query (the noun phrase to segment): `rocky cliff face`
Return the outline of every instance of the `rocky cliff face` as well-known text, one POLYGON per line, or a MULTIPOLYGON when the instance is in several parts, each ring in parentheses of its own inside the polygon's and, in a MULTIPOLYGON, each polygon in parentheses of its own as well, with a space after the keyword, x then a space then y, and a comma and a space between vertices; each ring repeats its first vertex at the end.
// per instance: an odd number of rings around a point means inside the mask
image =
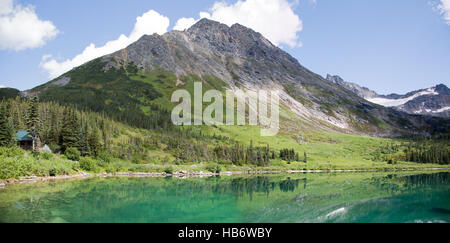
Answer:
POLYGON ((118 67, 122 64, 132 62, 142 69, 150 70, 161 68, 174 71, 177 76, 192 74, 201 75, 213 75, 225 81, 230 85, 246 85, 250 84, 264 86, 282 83, 294 83, 298 81, 306 81, 306 76, 314 76, 320 80, 319 76, 302 67, 296 59, 272 44, 260 34, 237 23, 230 27, 214 21, 202 19, 186 31, 171 31, 161 36, 156 34, 149 36, 147 35, 125 49, 104 57, 104 60, 108 62, 106 69, 113 67, 118 67))
POLYGON ((328 74, 326 79, 331 82, 339 85, 351 91, 357 95, 371 102, 387 107, 392 107, 400 111, 406 112, 410 114, 416 114, 442 117, 446 118, 450 118, 450 90, 446 85, 442 84, 426 89, 416 90, 403 95, 396 94, 380 95, 369 89, 358 85, 354 83, 346 82, 338 76, 332 76, 328 74))
MULTIPOLYGON (((188 76, 194 75, 204 82, 209 77, 214 77, 224 89, 234 90, 238 88, 249 90, 280 90, 281 105, 292 114, 283 114, 282 123, 305 129, 322 129, 377 136, 385 136, 398 135, 412 130, 424 133, 433 128, 428 118, 414 116, 374 104, 355 94, 354 90, 360 89, 355 85, 344 86, 342 81, 337 78, 331 82, 305 68, 294 58, 270 42, 260 34, 239 24, 229 26, 210 20, 202 19, 186 31, 173 31, 160 35, 146 35, 124 49, 101 58, 103 73, 85 73, 89 70, 95 70, 94 66, 101 65, 97 62, 90 62, 75 69, 81 75, 71 71, 45 85, 35 88, 31 92, 45 94, 52 91, 54 95, 46 97, 60 97, 66 101, 76 103, 76 100, 71 101, 69 96, 61 97, 62 92, 72 92, 76 89, 82 88, 97 87, 93 92, 100 92, 100 87, 108 87, 109 84, 93 84, 97 79, 108 80, 107 75, 112 75, 110 70, 124 70, 131 64, 137 67, 142 75, 162 70, 173 73, 176 79, 174 83, 181 88, 188 76), (76 88, 70 85, 78 83, 76 88), (88 85, 86 80, 93 80, 88 85)), ((371 94, 370 90, 361 88, 360 94, 371 94)), ((128 78, 130 83, 136 82, 128 78)), ((118 90, 110 90, 108 94, 118 90)))
POLYGON ((349 90, 361 97, 366 99, 368 98, 372 98, 379 97, 377 93, 365 87, 362 87, 357 84, 349 82, 345 82, 342 78, 336 75, 332 76, 328 73, 326 79, 331 82, 336 84, 349 90))

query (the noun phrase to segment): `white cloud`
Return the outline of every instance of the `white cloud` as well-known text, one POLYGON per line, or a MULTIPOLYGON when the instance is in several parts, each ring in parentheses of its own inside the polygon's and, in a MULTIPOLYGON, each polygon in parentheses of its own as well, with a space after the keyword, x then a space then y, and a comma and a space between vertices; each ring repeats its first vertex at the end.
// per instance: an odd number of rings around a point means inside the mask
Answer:
POLYGON ((0 15, 8 14, 8 13, 12 12, 13 8, 13 1, 11 0, 0 0, 0 15))
POLYGON ((193 18, 180 18, 176 23, 174 27, 172 28, 175 30, 183 31, 184 30, 195 24, 197 21, 193 18))
POLYGON ((0 88, 5 88, 5 86, 1 85, 0 84, 0 88))
POLYGON ((23 6, 17 4, 14 6, 13 0, 0 0, 0 50, 14 50, 18 51, 26 49, 30 49, 42 46, 49 40, 53 39, 59 32, 52 22, 40 20, 36 14, 33 5, 23 6))
POLYGON ((137 18, 134 28, 129 36, 121 35, 116 40, 108 41, 105 45, 97 47, 92 43, 84 49, 82 53, 76 56, 72 59, 68 59, 64 61, 59 62, 50 55, 44 55, 41 62, 40 66, 48 72, 50 78, 54 78, 72 69, 72 68, 83 64, 98 57, 109 54, 124 48, 130 44, 136 41, 145 34, 150 35, 155 33, 159 34, 163 34, 166 32, 170 22, 168 18, 153 10, 151 10, 138 17, 137 18))
MULTIPOLYGON (((298 34, 302 29, 302 22, 298 15, 293 12, 293 5, 286 0, 247 0, 243 1, 239 0, 234 4, 229 4, 225 2, 216 2, 208 12, 200 12, 200 18, 208 18, 226 24, 230 26, 236 23, 241 24, 254 30, 259 32, 276 45, 286 44, 292 47, 302 46, 299 40, 298 34)), ((182 18, 178 20, 174 29, 181 30, 188 28, 196 22, 193 18, 182 18)))
POLYGON ((443 16, 443 17, 448 25, 450 25, 450 0, 440 0, 440 4, 439 5, 438 4, 436 8, 443 16))

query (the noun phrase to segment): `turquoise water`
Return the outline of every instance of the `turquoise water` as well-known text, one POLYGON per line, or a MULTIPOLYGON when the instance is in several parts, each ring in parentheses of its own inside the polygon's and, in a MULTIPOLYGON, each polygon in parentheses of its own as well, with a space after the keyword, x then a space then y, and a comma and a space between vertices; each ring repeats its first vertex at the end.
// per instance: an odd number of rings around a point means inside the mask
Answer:
POLYGON ((439 172, 437 173, 338 173, 249 176, 230 176, 180 179, 176 178, 99 178, 27 184, 9 185, 0 190, 0 222, 237 222, 450 222, 450 172, 439 172))

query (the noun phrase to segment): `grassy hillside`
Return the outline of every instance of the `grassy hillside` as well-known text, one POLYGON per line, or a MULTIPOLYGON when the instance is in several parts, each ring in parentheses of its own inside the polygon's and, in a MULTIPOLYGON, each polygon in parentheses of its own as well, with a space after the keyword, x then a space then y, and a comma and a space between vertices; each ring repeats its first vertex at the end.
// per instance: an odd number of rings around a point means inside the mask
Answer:
MULTIPOLYGON (((40 132, 44 143, 49 145, 56 154, 48 153, 36 153, 15 148, 0 148, 0 179, 15 178, 34 175, 39 176, 65 175, 78 173, 80 170, 92 173, 141 172, 209 171, 211 172, 228 171, 268 170, 283 171, 291 170, 374 169, 384 170, 395 169, 416 169, 436 167, 450 167, 446 161, 429 161, 434 163, 425 163, 407 162, 406 149, 412 145, 407 140, 396 139, 374 138, 337 133, 299 130, 289 133, 284 132, 274 137, 261 137, 258 126, 196 126, 166 129, 148 129, 138 128, 115 121, 102 114, 65 107, 51 102, 40 102, 39 107, 39 116, 41 121, 40 132), (81 131, 85 126, 89 137, 97 129, 101 130, 98 137, 99 148, 95 151, 92 143, 87 143, 90 148, 83 156, 74 156, 72 152, 64 151, 60 142, 51 138, 60 133, 64 122, 63 115, 65 110, 74 110, 77 115, 81 131), (233 161, 233 148, 238 148, 247 155, 250 144, 256 150, 269 146, 274 155, 267 164, 261 165, 256 161, 233 161), (301 159, 286 159, 281 157, 282 149, 293 149, 301 159)), ((9 112, 8 117, 12 118, 15 130, 26 129, 26 123, 22 118, 28 116, 29 100, 11 99, 0 104, 1 109, 8 107, 9 112)), ((427 141, 432 145, 446 146, 444 153, 449 153, 449 140, 445 138, 427 141)), ((83 152, 82 147, 77 148, 83 152)), ((83 141, 82 136, 78 140, 83 141)))

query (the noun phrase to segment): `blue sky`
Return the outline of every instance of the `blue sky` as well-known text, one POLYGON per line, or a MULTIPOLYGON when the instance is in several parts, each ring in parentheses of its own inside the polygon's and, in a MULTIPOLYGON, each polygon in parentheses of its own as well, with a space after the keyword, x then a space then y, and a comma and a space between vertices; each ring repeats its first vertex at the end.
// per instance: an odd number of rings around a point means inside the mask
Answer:
MULTIPOLYGON (((449 12, 450 0, 438 0, 374 0, 370 1, 352 0, 307 0, 289 1, 288 10, 284 4, 288 0, 271 0, 281 5, 281 10, 273 16, 277 21, 271 21, 269 25, 262 22, 249 22, 243 17, 236 19, 233 14, 243 15, 252 10, 258 17, 258 11, 266 11, 265 6, 257 7, 255 1, 239 5, 236 0, 230 0, 218 5, 213 5, 219 1, 201 0, 192 1, 172 0, 159 1, 139 0, 122 1, 116 0, 64 0, 14 0, 11 12, 0 10, 0 18, 13 15, 27 9, 30 16, 34 14, 37 22, 27 33, 36 33, 22 42, 15 28, 9 34, 3 31, 0 23, 0 51, 0 85, 25 90, 51 80, 49 70, 42 63, 54 60, 60 67, 65 60, 73 60, 66 65, 77 63, 73 58, 81 53, 92 43, 97 48, 103 46, 109 41, 116 40, 123 34, 127 42, 133 40, 133 33, 140 34, 135 26, 136 18, 152 10, 156 12, 146 21, 140 21, 146 24, 157 18, 155 25, 160 25, 162 29, 170 31, 181 17, 191 21, 199 20, 199 12, 206 12, 210 16, 223 22, 232 21, 247 23, 262 33, 269 33, 270 39, 297 59, 305 67, 323 76, 328 73, 340 75, 344 79, 370 88, 380 93, 405 93, 412 90, 429 87, 439 83, 450 84, 450 27, 449 12), (167 28, 164 25, 166 19, 170 21, 167 28), (273 32, 278 29, 285 32, 273 32), (31 4, 35 8, 28 8, 31 4)), ((16 29, 27 30, 26 21, 20 21, 16 29)), ((13 0, 0 0, 0 4, 13 0)))

